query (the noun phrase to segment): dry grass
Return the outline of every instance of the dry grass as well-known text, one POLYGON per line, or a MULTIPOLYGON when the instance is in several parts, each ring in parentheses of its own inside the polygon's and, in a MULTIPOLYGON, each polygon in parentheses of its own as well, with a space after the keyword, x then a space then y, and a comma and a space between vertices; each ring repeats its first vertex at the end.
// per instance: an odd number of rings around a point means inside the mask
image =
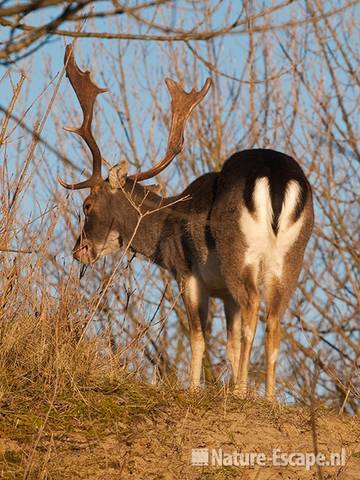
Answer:
POLYGON ((120 364, 118 356, 108 350, 103 337, 92 338, 85 336, 79 341, 86 316, 86 304, 81 304, 75 285, 63 289, 65 293, 56 300, 44 296, 48 289, 44 282, 42 295, 30 297, 33 303, 18 302, 19 295, 24 295, 19 286, 30 285, 29 279, 17 277, 2 309, 0 361, 1 390, 0 443, 0 478, 9 479, 25 478, 30 479, 112 479, 125 478, 148 479, 170 478, 199 479, 230 479, 238 475, 238 467, 191 467, 191 449, 200 447, 221 448, 225 451, 264 452, 269 455, 273 447, 287 451, 314 452, 312 419, 315 415, 317 447, 323 453, 340 451, 342 447, 346 448, 348 461, 345 467, 331 467, 322 470, 322 477, 313 469, 309 472, 302 467, 261 467, 242 468, 243 478, 267 479, 281 474, 283 478, 332 478, 355 479, 360 466, 360 425, 358 419, 339 415, 324 408, 317 409, 313 416, 308 408, 296 406, 270 405, 258 398, 242 401, 233 396, 228 388, 209 385, 204 391, 191 395, 177 384, 165 381, 155 387, 143 382, 137 374, 130 374, 120 364))
MULTIPOLYGON (((272 406, 260 401, 241 401, 213 387, 195 396, 166 384, 156 388, 139 382, 129 376, 121 375, 116 378, 106 378, 85 384, 75 392, 63 392, 55 396, 51 391, 39 390, 39 385, 33 385, 2 401, 1 438, 1 478, 103 479, 122 478, 153 479, 164 478, 200 478, 219 479, 234 478, 239 467, 191 467, 191 449, 200 447, 221 448, 225 451, 265 452, 269 456, 273 448, 289 451, 314 452, 310 412, 307 408, 272 406)), ((360 467, 359 422, 321 408, 316 414, 318 450, 327 454, 346 448, 348 459, 345 467, 331 467, 322 469, 323 478, 356 479, 360 467)), ((243 478, 272 478, 276 475, 291 479, 316 478, 316 470, 307 471, 302 467, 242 468, 243 478)))

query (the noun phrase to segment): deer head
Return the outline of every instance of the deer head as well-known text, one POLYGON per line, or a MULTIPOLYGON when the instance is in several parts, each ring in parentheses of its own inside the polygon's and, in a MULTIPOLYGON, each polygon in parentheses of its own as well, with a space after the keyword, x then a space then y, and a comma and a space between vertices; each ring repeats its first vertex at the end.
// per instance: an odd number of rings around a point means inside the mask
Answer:
MULTIPOLYGON (((101 174, 102 162, 102 155, 91 130, 94 106, 97 96, 108 90, 99 87, 91 80, 89 71, 84 72, 80 70, 76 63, 72 45, 67 45, 65 55, 64 62, 67 75, 79 101, 83 114, 83 122, 79 128, 64 128, 68 131, 78 134, 86 143, 92 155, 93 165, 91 178, 76 184, 68 184, 59 178, 60 184, 65 188, 74 190, 90 188, 90 194, 84 201, 83 208, 85 219, 84 228, 73 249, 73 257, 83 263, 92 263, 102 256, 113 252, 119 249, 122 243, 121 232, 129 210, 129 199, 126 190, 131 191, 143 180, 149 179, 162 172, 183 149, 184 139, 184 131, 187 120, 195 107, 206 95, 211 85, 211 81, 209 77, 200 91, 185 92, 178 83, 170 79, 165 80, 168 89, 171 97, 171 109, 172 113, 167 150, 163 158, 150 169, 142 172, 138 172, 130 176, 127 175, 127 162, 122 162, 110 169, 108 179, 103 179, 101 174)), ((150 189, 144 185, 142 189, 150 189)))

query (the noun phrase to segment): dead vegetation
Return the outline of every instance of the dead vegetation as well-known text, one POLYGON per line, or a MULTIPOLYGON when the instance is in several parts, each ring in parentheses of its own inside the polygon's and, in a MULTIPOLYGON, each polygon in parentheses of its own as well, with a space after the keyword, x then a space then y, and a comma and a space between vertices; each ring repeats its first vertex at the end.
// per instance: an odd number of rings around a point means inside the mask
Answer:
MULTIPOLYGON (((265 11, 260 19, 264 28, 257 28, 257 4, 244 2, 242 12, 236 11, 237 2, 193 2, 201 26, 221 19, 225 26, 237 15, 246 27, 242 35, 220 36, 201 43, 135 44, 79 41, 80 65, 85 69, 91 59, 97 82, 111 91, 95 113, 95 132, 110 165, 124 158, 135 168, 150 166, 164 148, 168 118, 162 83, 164 73, 191 87, 210 74, 214 83, 209 101, 196 111, 186 132, 186 148, 175 168, 158 179, 165 192, 178 193, 196 176, 219 167, 236 148, 267 147, 285 151, 299 160, 314 187, 316 224, 299 286, 284 324, 284 341, 279 363, 278 406, 270 406, 261 400, 264 378, 263 321, 260 326, 252 360, 251 375, 253 397, 243 402, 233 397, 228 382, 223 314, 216 303, 212 305, 204 379, 208 388, 192 397, 184 390, 188 369, 188 329, 180 297, 167 274, 130 256, 114 256, 85 271, 72 261, 70 251, 77 233, 81 197, 63 192, 56 182, 57 173, 67 178, 82 176, 88 153, 79 142, 66 136, 61 127, 82 123, 62 75, 63 45, 55 44, 0 73, 0 170, 0 478, 58 479, 173 478, 225 479, 240 476, 234 467, 191 467, 191 449, 205 447, 270 452, 272 448, 302 452, 346 450, 348 461, 344 467, 314 469, 243 469, 241 479, 288 478, 357 479, 359 475, 359 321, 358 186, 359 134, 357 126, 359 43, 354 2, 327 17, 338 5, 313 2, 284 2, 282 9, 265 11), (161 66, 154 68, 157 58, 162 58, 161 66)), ((126 26, 139 28, 141 34, 158 32, 151 24, 155 12, 169 19, 169 11, 156 4, 144 23, 135 17, 126 17, 126 26)), ((187 2, 184 9, 175 10, 173 33, 184 26, 187 2)), ((112 19, 112 28, 121 31, 122 24, 112 19)))
POLYGON ((54 398, 52 389, 39 391, 31 386, 14 396, 2 401, 0 450, 2 478, 105 479, 131 478, 142 479, 228 479, 232 478, 259 479, 275 478, 300 479, 319 478, 316 466, 307 471, 303 466, 280 467, 192 466, 191 461, 192 448, 221 448, 225 452, 263 452, 270 458, 274 448, 284 452, 314 452, 312 415, 316 424, 316 449, 328 456, 333 452, 346 451, 346 460, 343 465, 321 468, 321 479, 357 479, 360 466, 359 421, 320 407, 313 414, 308 408, 292 406, 272 406, 260 400, 240 401, 224 390, 214 387, 192 396, 177 387, 166 385, 154 387, 140 383, 130 376, 94 380, 86 386, 77 384, 77 393, 60 393, 54 398))
POLYGON ((177 381, 169 379, 153 386, 141 381, 141 373, 129 373, 127 368, 120 366, 119 357, 106 354, 106 344, 103 337, 79 339, 79 331, 84 315, 81 311, 76 291, 68 287, 67 295, 74 300, 71 305, 47 300, 44 308, 44 296, 37 305, 33 294, 35 312, 24 312, 24 303, 17 303, 13 316, 6 320, 2 319, 0 361, 0 479, 71 479, 75 478, 94 479, 130 478, 143 479, 229 479, 238 476, 238 466, 191 466, 192 448, 222 448, 224 452, 263 452, 270 457, 274 448, 286 452, 321 452, 326 455, 346 449, 346 464, 321 468, 321 478, 315 466, 308 471, 303 466, 281 467, 241 467, 241 478, 252 479, 284 478, 293 479, 324 478, 357 479, 360 466, 360 423, 358 418, 345 416, 326 408, 316 401, 310 407, 282 404, 272 405, 265 402, 254 392, 246 402, 233 397, 230 387, 209 384, 205 390, 191 396, 177 381), (69 326, 63 311, 71 312, 72 307, 77 310, 79 322, 69 326))

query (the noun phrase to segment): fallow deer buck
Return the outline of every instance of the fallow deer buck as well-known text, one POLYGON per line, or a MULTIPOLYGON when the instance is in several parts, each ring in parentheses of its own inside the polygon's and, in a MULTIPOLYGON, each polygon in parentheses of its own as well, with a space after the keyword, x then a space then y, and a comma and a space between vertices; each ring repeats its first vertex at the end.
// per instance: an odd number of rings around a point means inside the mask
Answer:
POLYGON ((126 161, 110 168, 108 180, 101 177, 102 156, 91 131, 91 125, 94 105, 97 95, 105 91, 91 81, 89 72, 82 72, 76 64, 72 46, 67 45, 65 57, 66 73, 80 103, 83 114, 83 125, 77 129, 67 129, 80 135, 88 145, 93 157, 93 172, 90 178, 80 183, 69 185, 59 179, 62 186, 68 189, 90 188, 90 194, 83 203, 85 218, 83 230, 73 250, 73 257, 84 264, 94 263, 99 257, 115 252, 123 246, 128 246, 171 273, 176 280, 183 298, 189 320, 192 357, 190 387, 199 388, 205 343, 204 337, 210 296, 220 298, 224 304, 227 328, 227 352, 231 365, 236 392, 242 397, 246 395, 250 354, 258 320, 260 297, 262 292, 266 306, 266 399, 273 399, 275 391, 275 371, 280 339, 280 321, 296 286, 303 259, 304 251, 312 230, 313 220, 313 209, 311 188, 299 164, 290 156, 272 150, 262 149, 246 150, 233 154, 224 164, 221 171, 207 173, 196 179, 178 196, 166 198, 160 196, 142 183, 163 171, 182 150, 185 125, 190 113, 208 92, 211 82, 209 78, 201 90, 187 93, 173 80, 165 80, 171 96, 172 117, 167 151, 163 159, 151 169, 128 176, 126 161))

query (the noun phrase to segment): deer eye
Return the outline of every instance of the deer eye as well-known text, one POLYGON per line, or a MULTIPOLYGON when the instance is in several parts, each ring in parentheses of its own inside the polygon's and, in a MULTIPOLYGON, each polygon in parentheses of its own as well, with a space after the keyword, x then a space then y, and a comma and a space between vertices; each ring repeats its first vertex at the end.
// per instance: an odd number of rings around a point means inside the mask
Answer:
POLYGON ((85 215, 88 215, 89 214, 92 207, 91 203, 90 202, 86 202, 83 206, 83 211, 85 215))

